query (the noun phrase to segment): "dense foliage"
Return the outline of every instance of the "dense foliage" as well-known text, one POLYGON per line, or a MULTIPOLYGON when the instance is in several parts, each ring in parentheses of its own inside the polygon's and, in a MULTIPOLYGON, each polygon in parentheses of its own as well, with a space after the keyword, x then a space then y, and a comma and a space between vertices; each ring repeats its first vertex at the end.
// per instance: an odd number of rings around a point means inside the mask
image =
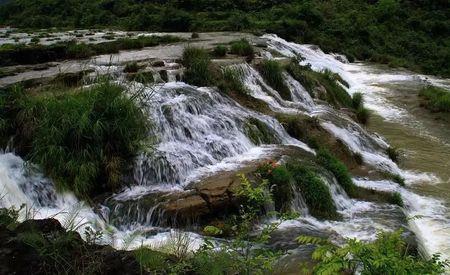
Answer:
POLYGON ((447 0, 426 1, 422 0, 370 0, 333 0, 329 1, 311 0, 249 0, 239 1, 225 0, 220 2, 208 0, 195 1, 189 0, 162 0, 158 1, 126 0, 113 1, 109 0, 13 0, 0 8, 0 25, 10 24, 17 27, 38 28, 57 27, 86 28, 110 26, 132 30, 160 30, 164 31, 239 30, 262 31, 276 33, 284 38, 320 45, 324 50, 345 53, 348 57, 403 66, 433 74, 450 75, 450 67, 446 64, 450 62, 450 16, 447 0))
POLYGON ((408 251, 409 247, 408 243, 403 239, 401 230, 392 233, 384 232, 379 233, 376 240, 371 243, 366 243, 353 239, 348 240, 346 245, 339 247, 327 241, 312 237, 302 236, 297 239, 301 244, 316 244, 318 247, 313 254, 313 259, 320 262, 314 268, 314 274, 372 274, 443 274, 448 266, 448 262, 443 261, 436 255, 429 260, 423 259, 413 255, 408 251))
POLYGON ((47 175, 51 177, 59 188, 70 190, 83 197, 105 191, 115 190, 121 186, 124 174, 130 167, 132 160, 141 148, 142 142, 146 140, 149 127, 148 119, 137 104, 137 97, 127 95, 123 87, 105 81, 86 89, 70 91, 64 90, 36 96, 27 95, 23 89, 14 89, 2 93, 0 104, 4 113, 0 113, 0 119, 4 127, 0 128, 1 136, 13 135, 18 142, 15 146, 22 146, 21 150, 31 162, 42 167, 47 175))
POLYGON ((450 92, 438 87, 430 86, 424 88, 420 91, 419 96, 423 97, 425 100, 424 104, 426 108, 430 109, 431 111, 438 112, 450 112, 450 92))

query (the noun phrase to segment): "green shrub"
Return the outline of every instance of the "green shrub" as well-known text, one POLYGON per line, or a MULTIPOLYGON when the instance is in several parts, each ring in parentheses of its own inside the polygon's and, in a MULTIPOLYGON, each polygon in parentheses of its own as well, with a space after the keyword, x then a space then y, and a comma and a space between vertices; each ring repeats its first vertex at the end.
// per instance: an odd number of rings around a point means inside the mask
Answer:
POLYGON ((135 259, 136 259, 141 269, 141 275, 144 271, 158 274, 165 273, 168 268, 166 267, 169 263, 168 256, 162 253, 155 251, 143 246, 133 251, 135 259))
POLYGON ((292 186, 292 175, 284 165, 279 165, 274 168, 269 174, 267 178, 270 184, 270 188, 275 206, 275 210, 279 212, 287 212, 290 210, 290 206, 294 197, 292 186))
POLYGON ((429 87, 424 88, 419 92, 419 96, 423 97, 426 101, 425 102, 425 106, 429 109, 436 112, 450 112, 450 91, 446 91, 446 90, 441 88, 432 86, 427 86, 429 87))
POLYGON ((191 36, 192 39, 198 39, 200 37, 199 34, 200 33, 194 32, 193 32, 191 36))
POLYGON ((30 42, 36 44, 40 42, 40 38, 36 37, 33 37, 30 42))
POLYGON ((273 89, 277 90, 281 97, 286 100, 292 100, 290 91, 284 81, 283 74, 283 69, 281 65, 277 61, 273 60, 265 60, 259 65, 259 70, 263 78, 273 89))
POLYGON ((394 147, 388 147, 386 150, 386 152, 388 156, 392 161, 397 162, 399 161, 399 154, 398 150, 394 147))
POLYGON ((184 80, 188 83, 192 85, 201 86, 207 86, 211 84, 212 80, 212 76, 210 68, 211 63, 209 55, 206 50, 198 48, 189 47, 184 50, 183 54, 182 63, 186 68, 184 75, 184 80))
POLYGON ((316 217, 326 219, 334 219, 338 217, 335 205, 328 187, 318 175, 310 168, 299 163, 291 162, 285 165, 292 175, 294 181, 298 186, 311 214, 316 217))
POLYGON ((115 190, 122 184, 122 176, 129 170, 131 161, 141 148, 143 142, 147 137, 149 123, 146 116, 141 110, 134 98, 125 94, 124 87, 104 82, 84 90, 63 93, 58 96, 25 97, 20 104, 21 109, 17 117, 21 135, 28 136, 31 141, 31 147, 27 158, 32 162, 41 166, 47 175, 51 177, 58 188, 71 190, 78 196, 85 197, 102 191, 115 190))
POLYGON ((87 58, 95 54, 95 52, 91 47, 90 45, 83 43, 70 43, 67 47, 67 57, 76 59, 87 58))
POLYGON ((131 62, 126 64, 123 71, 126 73, 135 73, 139 71, 140 67, 137 62, 131 62))
POLYGON ((213 55, 217 57, 222 57, 226 56, 228 49, 225 45, 217 45, 213 50, 213 55))
POLYGON ((346 192, 350 196, 355 196, 355 186, 353 182, 349 172, 346 166, 329 152, 323 149, 320 149, 317 154, 318 163, 331 172, 336 178, 338 182, 346 192))
POLYGON ((370 114, 370 112, 367 108, 363 107, 361 107, 356 110, 356 116, 359 123, 366 125, 369 121, 371 112, 370 114))
POLYGON ((233 54, 241 56, 253 56, 254 52, 253 46, 251 45, 249 41, 245 39, 241 39, 241 40, 231 42, 230 51, 233 54))
POLYGON ((409 244, 404 241, 401 230, 394 232, 384 232, 378 233, 377 238, 374 242, 370 243, 362 242, 355 239, 348 239, 346 245, 342 246, 338 246, 333 244, 329 241, 307 236, 300 236, 297 240, 302 244, 313 244, 318 246, 313 254, 313 259, 319 262, 314 267, 314 274, 352 274, 359 272, 362 274, 412 274, 416 275, 423 274, 444 274, 449 265, 448 261, 441 261, 439 255, 434 255, 430 260, 424 259, 417 255, 411 255, 409 244))

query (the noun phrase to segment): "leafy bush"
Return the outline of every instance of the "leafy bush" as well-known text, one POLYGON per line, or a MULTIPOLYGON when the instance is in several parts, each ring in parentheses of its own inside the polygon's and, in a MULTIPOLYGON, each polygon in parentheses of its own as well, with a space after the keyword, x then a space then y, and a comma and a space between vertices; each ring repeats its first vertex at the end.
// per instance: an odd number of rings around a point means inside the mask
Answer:
POLYGON ((262 177, 269 180, 269 186, 275 206, 275 210, 279 212, 289 212, 291 203, 294 197, 293 190, 293 179, 291 174, 287 168, 283 165, 279 165, 273 162, 269 162, 260 166, 258 170, 262 177))
POLYGON ((299 188, 301 193, 304 198, 310 212, 315 217, 326 219, 334 219, 338 217, 335 205, 328 187, 318 175, 310 168, 299 163, 293 162, 289 162, 286 166, 288 170, 292 175, 294 181, 299 188))
POLYGON ((130 162, 141 148, 143 142, 147 137, 149 126, 149 121, 137 104, 135 97, 126 95, 123 87, 108 82, 104 82, 81 91, 65 92, 55 96, 22 97, 19 101, 19 109, 16 122, 20 135, 31 143, 30 150, 27 157, 30 161, 41 166, 47 175, 53 179, 58 188, 71 190, 77 195, 83 197, 107 190, 114 190, 120 187, 123 175, 130 167, 130 162))
POLYGON ((233 54, 241 56, 253 56, 254 52, 253 46, 251 45, 249 41, 245 39, 241 39, 241 40, 231 42, 230 51, 233 54))
POLYGON ((200 37, 199 34, 200 33, 194 32, 193 32, 191 36, 192 39, 196 39, 200 37))
POLYGON ((217 45, 213 50, 213 55, 217 57, 222 57, 226 56, 228 49, 225 45, 217 45))
POLYGON ((183 54, 182 63, 186 68, 184 75, 184 80, 188 83, 192 85, 201 86, 206 86, 210 85, 212 80, 212 76, 210 68, 211 63, 209 55, 207 51, 203 49, 197 48, 189 47, 184 50, 183 54))
POLYGON ((446 91, 446 90, 441 88, 432 86, 427 86, 429 87, 424 88, 420 91, 419 96, 423 97, 425 100, 425 104, 426 108, 436 112, 450 112, 450 91, 446 91))
POLYGON ((138 62, 130 62, 132 63, 127 63, 125 66, 123 71, 126 73, 135 73, 139 71, 140 67, 137 63, 138 62))
POLYGON ((283 69, 281 65, 277 61, 273 60, 264 60, 259 66, 259 70, 263 78, 267 83, 269 85, 278 92, 283 99, 288 100, 292 100, 291 94, 289 89, 284 81, 283 74, 283 69))
POLYGON ((301 236, 296 239, 302 244, 313 244, 318 245, 312 256, 313 260, 320 261, 314 268, 314 274, 337 274, 344 273, 353 274, 358 271, 362 274, 444 274, 449 265, 447 261, 441 261, 439 256, 435 255, 429 260, 423 259, 408 253, 409 246, 402 237, 402 231, 397 231, 392 233, 384 232, 379 233, 376 240, 371 243, 366 243, 350 238, 344 246, 337 246, 328 241, 313 237, 301 236))
POLYGON ((323 149, 320 149, 317 154, 317 159, 320 164, 329 171, 333 173, 339 183, 347 193, 350 196, 355 196, 355 186, 353 182, 346 166, 329 152, 323 149))

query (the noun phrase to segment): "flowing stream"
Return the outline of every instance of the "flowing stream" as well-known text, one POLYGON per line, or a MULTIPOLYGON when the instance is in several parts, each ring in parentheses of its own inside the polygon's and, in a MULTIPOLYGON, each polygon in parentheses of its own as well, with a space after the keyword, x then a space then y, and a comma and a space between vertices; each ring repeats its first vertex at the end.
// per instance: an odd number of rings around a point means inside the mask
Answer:
MULTIPOLYGON (((381 135, 373 134, 351 120, 348 116, 326 105, 315 102, 301 84, 288 75, 283 75, 294 100, 285 102, 278 93, 265 83, 257 71, 247 64, 232 65, 243 72, 242 79, 251 96, 265 101, 272 110, 279 113, 300 114, 316 117, 324 128, 347 145, 350 150, 361 155, 366 163, 378 170, 403 175, 407 181, 406 189, 390 181, 373 181, 362 178, 354 178, 357 185, 382 190, 400 192, 405 202, 405 209, 390 205, 360 201, 349 198, 332 177, 324 178, 331 191, 334 202, 343 219, 339 221, 321 221, 311 217, 299 193, 293 208, 303 214, 299 219, 283 222, 280 227, 282 237, 275 238, 275 244, 295 249, 293 240, 298 234, 307 233, 328 236, 339 242, 344 238, 357 238, 363 240, 373 240, 378 230, 392 230, 409 227, 417 236, 423 253, 428 256, 438 252, 450 259, 450 199, 448 195, 450 190, 450 128, 436 128, 437 122, 409 108, 415 100, 397 100, 407 94, 410 98, 415 97, 425 78, 407 72, 384 69, 365 64, 348 64, 342 57, 326 54, 316 47, 287 42, 273 35, 265 35, 269 48, 287 57, 301 56, 316 70, 328 69, 337 73, 350 84, 349 93, 360 91, 364 93, 367 106, 376 113, 369 128, 381 135), (399 168, 385 153, 390 143, 405 150, 405 160, 399 168), (420 216, 405 223, 404 214, 409 217, 420 216)), ((309 154, 315 154, 307 145, 289 136, 280 123, 272 117, 245 108, 211 87, 194 87, 171 78, 172 82, 146 89, 146 93, 153 94, 149 103, 148 112, 154 125, 151 136, 156 137, 155 146, 150 154, 142 154, 136 161, 133 186, 114 195, 113 199, 122 202, 139 199, 150 194, 168 193, 181 190, 203 177, 225 171, 235 171, 247 162, 271 157, 275 151, 294 147, 309 154), (249 131, 259 131, 255 120, 264 125, 271 136, 272 145, 260 145, 249 137, 249 131)), ((23 218, 35 218, 56 217, 67 227, 75 227, 82 233, 86 225, 104 231, 105 241, 118 248, 132 249, 142 244, 157 246, 173 235, 173 229, 160 227, 153 209, 127 209, 122 205, 104 204, 90 207, 78 201, 73 195, 57 193, 51 182, 11 152, 2 152, 0 156, 0 207, 28 205, 22 212, 23 218)), ((193 250, 201 244, 201 237, 194 233, 188 233, 192 240, 193 250)), ((449 87, 450 81, 428 78, 438 85, 449 87)), ((131 83, 128 88, 135 90, 137 83, 131 83)), ((265 58, 273 58, 266 51, 265 58)))

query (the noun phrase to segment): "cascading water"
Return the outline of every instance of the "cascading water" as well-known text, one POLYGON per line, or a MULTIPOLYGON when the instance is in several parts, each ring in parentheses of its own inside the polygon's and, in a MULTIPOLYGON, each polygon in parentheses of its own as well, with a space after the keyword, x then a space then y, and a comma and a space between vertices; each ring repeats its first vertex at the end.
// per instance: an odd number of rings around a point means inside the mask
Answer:
MULTIPOLYGON (((386 99, 386 95, 395 91, 384 86, 392 83, 400 85, 417 85, 432 84, 449 89, 449 81, 426 76, 416 75, 403 71, 388 72, 362 64, 353 64, 341 61, 333 55, 326 54, 316 47, 311 45, 301 45, 288 42, 274 35, 265 35, 270 49, 278 52, 288 57, 301 57, 302 65, 310 64, 313 69, 319 71, 326 69, 338 74, 349 84, 348 93, 361 92, 365 95, 366 106, 374 111, 388 121, 394 121, 411 127, 420 135, 431 136, 419 121, 413 119, 408 110, 395 105, 386 99)), ((415 217, 409 221, 410 226, 417 235, 425 254, 429 256, 435 253, 442 253, 443 258, 450 259, 450 231, 448 227, 450 220, 450 212, 443 201, 436 199, 419 195, 396 185, 395 190, 400 192, 404 201, 407 215, 415 217)), ((325 128, 343 141, 351 150, 362 154, 364 160, 386 171, 402 175, 406 179, 406 183, 410 185, 418 182, 432 184, 439 181, 437 177, 428 173, 400 170, 380 149, 388 146, 382 139, 375 137, 376 142, 380 145, 374 150, 373 144, 367 144, 367 135, 361 136, 362 131, 351 126, 344 127, 333 121, 321 123, 325 128)), ((379 182, 365 181, 365 187, 377 189, 392 189, 392 183, 387 181, 379 182)))
MULTIPOLYGON (((0 154, 0 194, 5 194, 0 201, 2 207, 19 207, 23 204, 36 208, 36 218, 53 217, 63 220, 75 205, 79 208, 79 225, 89 221, 97 228, 115 232, 117 240, 137 231, 145 233, 136 239, 134 247, 140 244, 154 244, 170 237, 170 230, 156 227, 157 213, 152 211, 156 209, 157 202, 149 209, 136 204, 127 207, 125 203, 138 201, 143 195, 167 193, 181 190, 198 179, 221 170, 236 170, 243 161, 268 157, 274 149, 288 145, 293 145, 312 152, 305 144, 289 136, 276 119, 247 109, 212 88, 199 88, 180 82, 173 82, 176 78, 168 77, 170 82, 157 89, 149 103, 148 112, 155 126, 149 136, 156 137, 155 146, 150 154, 143 154, 136 161, 134 177, 136 184, 113 197, 115 201, 124 202, 108 208, 106 202, 97 215, 90 207, 82 206, 71 194, 57 194, 51 182, 32 170, 25 170, 22 159, 10 153, 0 154), (248 131, 258 131, 257 127, 251 125, 251 120, 257 120, 267 127, 273 141, 271 146, 259 145, 249 137, 248 131)), ((404 175, 408 180, 417 177, 416 173, 401 170, 384 154, 389 145, 381 138, 368 132, 343 114, 327 106, 316 103, 300 83, 287 74, 282 75, 291 93, 292 101, 284 101, 279 93, 266 84, 258 72, 248 64, 232 65, 243 72, 242 79, 250 95, 266 102, 274 112, 306 115, 318 118, 323 128, 341 140, 355 153, 361 153, 365 162, 381 170, 404 175)), ((359 201, 349 198, 333 178, 323 178, 329 187, 338 211, 344 218, 340 221, 320 221, 309 215, 299 193, 293 207, 303 213, 299 220, 285 221, 280 230, 297 228, 323 232, 334 235, 339 239, 343 237, 355 237, 365 240, 372 240, 378 230, 390 230, 402 227, 401 214, 398 207, 359 201)), ((444 252, 447 258, 450 254, 446 247, 449 243, 447 210, 439 201, 418 195, 391 182, 374 182, 357 178, 356 184, 376 189, 389 188, 389 191, 399 191, 405 199, 407 215, 422 215, 426 217, 410 222, 412 228, 419 237, 426 253, 444 252), (435 233, 432 237, 426 236, 423 232, 429 229, 435 233)), ((312 46, 289 43, 273 35, 265 35, 270 48, 288 57, 302 55, 305 63, 310 63, 315 70, 327 69, 340 74, 350 85, 350 93, 366 86, 360 82, 365 76, 359 73, 358 65, 343 63, 337 60, 335 56, 327 55, 312 46)), ((367 97, 368 108, 379 105, 377 97, 367 97)), ((152 93, 155 89, 148 89, 146 93, 152 93)), ((199 240, 199 236, 191 235, 195 240, 199 240)), ((121 248, 121 242, 113 244, 121 248)), ((194 246, 198 247, 199 241, 194 246)))

